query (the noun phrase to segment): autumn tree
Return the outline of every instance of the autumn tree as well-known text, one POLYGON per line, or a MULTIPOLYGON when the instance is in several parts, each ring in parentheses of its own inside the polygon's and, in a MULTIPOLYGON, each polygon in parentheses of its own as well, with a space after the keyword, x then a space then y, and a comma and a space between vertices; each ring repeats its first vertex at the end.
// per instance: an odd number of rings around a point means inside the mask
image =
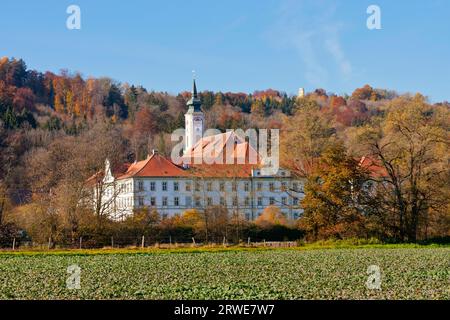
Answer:
POLYGON ((280 144, 280 161, 282 165, 293 170, 298 176, 306 176, 314 166, 325 148, 333 141, 335 132, 330 119, 322 113, 318 105, 313 103, 305 103, 298 110, 292 118, 290 118, 281 131, 280 144))
POLYGON ((359 201, 364 195, 364 183, 367 179, 367 175, 364 169, 359 166, 359 162, 347 154, 343 145, 336 143, 325 150, 316 166, 308 178, 305 188, 305 197, 302 201, 302 206, 305 212, 300 219, 300 225, 314 240, 328 238, 332 238, 359 237, 366 236, 364 232, 364 224, 365 218, 359 208, 359 201))
POLYGON ((158 116, 157 112, 153 109, 149 107, 142 107, 136 114, 136 119, 130 133, 130 137, 132 142, 133 149, 136 159, 144 157, 148 154, 148 144, 155 134, 159 131, 158 116))
POLYGON ((361 88, 356 88, 352 94, 352 98, 354 99, 361 100, 369 100, 373 97, 374 93, 374 92, 373 88, 369 85, 366 84, 366 85, 361 88))
POLYGON ((230 223, 229 219, 228 210, 223 206, 207 206, 202 213, 208 217, 204 220, 208 222, 206 226, 208 228, 207 232, 208 236, 208 241, 212 241, 217 243, 221 242, 224 237, 227 238, 228 234, 228 224, 230 223))
POLYGON ((448 108, 434 108, 427 104, 423 96, 417 95, 413 98, 400 98, 393 101, 384 120, 358 130, 358 141, 362 150, 372 161, 372 166, 382 168, 383 175, 371 178, 375 184, 374 195, 375 203, 372 207, 385 223, 384 227, 391 236, 402 241, 415 241, 422 236, 419 231, 426 229, 429 222, 431 213, 443 215, 448 214, 449 194, 449 124, 450 114, 448 108))
POLYGON ((339 96, 332 96, 330 99, 330 100, 329 104, 331 108, 338 108, 347 104, 345 99, 343 97, 339 96))
POLYGON ((267 206, 263 211, 259 217, 255 220, 255 224, 258 226, 265 228, 272 227, 276 225, 286 226, 287 224, 287 220, 285 216, 281 211, 279 207, 275 206, 267 206))

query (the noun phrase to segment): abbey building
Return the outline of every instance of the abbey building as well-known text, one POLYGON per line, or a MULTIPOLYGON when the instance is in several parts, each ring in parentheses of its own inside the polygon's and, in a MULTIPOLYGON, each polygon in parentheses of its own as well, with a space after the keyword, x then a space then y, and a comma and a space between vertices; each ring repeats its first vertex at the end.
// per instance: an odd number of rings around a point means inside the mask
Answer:
POLYGON ((260 163, 248 161, 253 153, 259 160, 259 154, 246 139, 231 131, 211 136, 204 137, 205 121, 194 80, 191 100, 187 103, 188 110, 185 115, 185 131, 183 157, 193 160, 207 150, 215 157, 231 157, 235 159, 245 159, 231 164, 218 162, 208 164, 192 160, 189 165, 180 165, 154 151, 146 159, 121 166, 121 170, 113 170, 107 159, 105 171, 95 189, 94 194, 98 205, 103 206, 113 219, 122 219, 133 214, 136 209, 145 208, 155 208, 162 217, 180 214, 189 209, 203 210, 209 207, 220 206, 226 208, 230 214, 237 214, 248 220, 255 220, 267 206, 278 206, 283 214, 292 219, 298 218, 301 213, 300 202, 304 196, 303 190, 304 180, 292 175, 290 171, 281 168, 271 175, 263 174, 260 163))

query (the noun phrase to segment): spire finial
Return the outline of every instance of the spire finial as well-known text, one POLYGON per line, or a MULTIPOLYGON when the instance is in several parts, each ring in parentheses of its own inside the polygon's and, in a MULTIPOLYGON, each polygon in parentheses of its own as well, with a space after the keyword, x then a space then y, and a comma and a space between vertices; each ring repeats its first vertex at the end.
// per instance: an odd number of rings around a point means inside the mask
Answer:
POLYGON ((192 70, 193 78, 193 87, 192 96, 193 98, 197 98, 197 94, 196 81, 195 82, 196 78, 196 75, 195 70, 192 70))

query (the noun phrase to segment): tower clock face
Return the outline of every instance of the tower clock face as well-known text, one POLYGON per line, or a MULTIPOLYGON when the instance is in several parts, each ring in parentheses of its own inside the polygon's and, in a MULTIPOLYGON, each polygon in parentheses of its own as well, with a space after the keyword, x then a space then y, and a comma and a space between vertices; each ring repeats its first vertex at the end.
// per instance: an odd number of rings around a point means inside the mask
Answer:
POLYGON ((195 117, 194 120, 194 124, 195 130, 196 132, 200 132, 202 127, 202 118, 200 117, 195 117))

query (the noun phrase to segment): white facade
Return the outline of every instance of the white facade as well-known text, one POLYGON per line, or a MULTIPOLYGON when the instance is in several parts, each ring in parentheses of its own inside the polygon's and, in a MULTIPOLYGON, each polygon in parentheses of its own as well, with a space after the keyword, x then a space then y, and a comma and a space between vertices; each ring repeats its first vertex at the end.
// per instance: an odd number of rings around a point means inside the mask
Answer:
POLYGON ((300 203, 304 196, 303 190, 305 181, 293 179, 288 171, 280 170, 279 175, 271 177, 263 176, 258 176, 258 172, 255 170, 252 177, 231 179, 171 177, 167 178, 149 177, 133 177, 128 179, 118 180, 109 185, 105 194, 105 201, 112 200, 111 210, 112 216, 117 220, 133 214, 134 210, 142 208, 155 208, 162 217, 166 217, 180 214, 189 209, 203 210, 212 206, 225 206, 230 214, 237 214, 248 220, 255 220, 266 207, 271 205, 278 206, 286 217, 293 219, 298 218, 302 212, 300 203))

